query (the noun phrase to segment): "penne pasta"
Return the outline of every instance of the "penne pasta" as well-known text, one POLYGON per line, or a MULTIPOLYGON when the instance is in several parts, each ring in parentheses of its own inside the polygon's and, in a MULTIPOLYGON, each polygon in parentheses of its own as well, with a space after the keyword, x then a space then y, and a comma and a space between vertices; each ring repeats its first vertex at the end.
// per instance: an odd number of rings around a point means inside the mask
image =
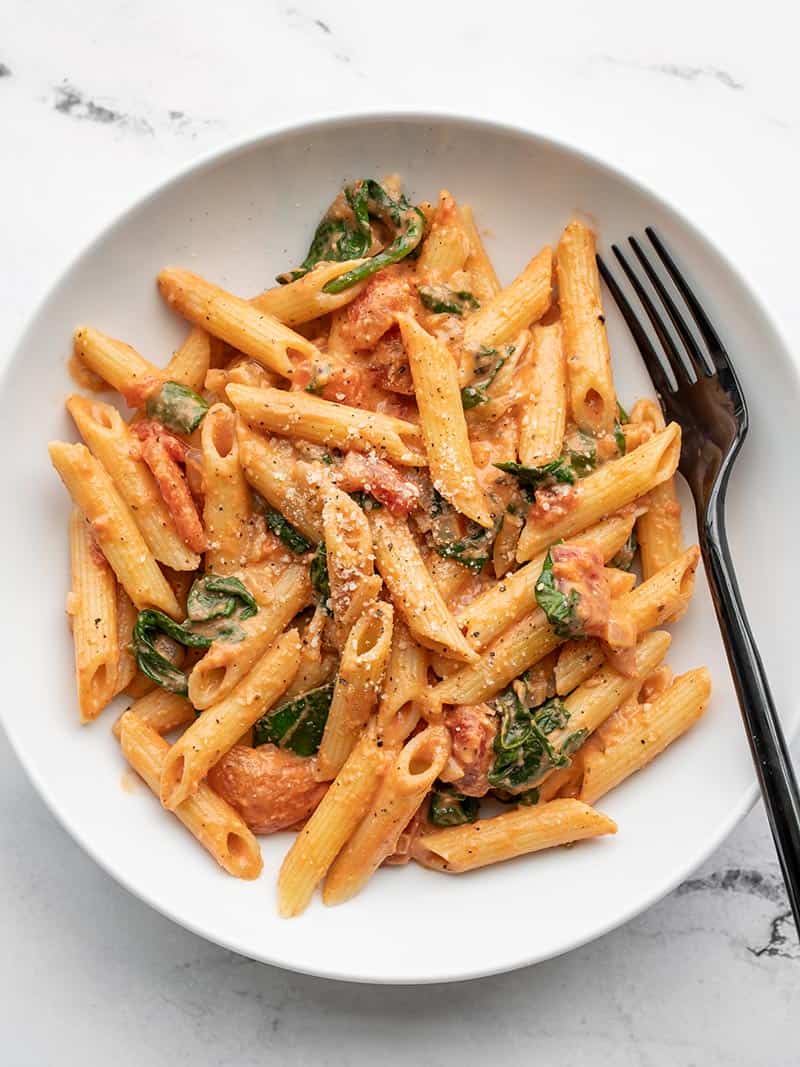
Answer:
POLYGON ((351 628, 369 604, 377 598, 382 585, 381 576, 374 574, 374 558, 370 528, 364 512, 347 494, 332 486, 329 490, 323 509, 323 523, 330 590, 329 607, 333 614, 339 646, 343 645, 351 628))
POLYGON ((681 445, 680 427, 672 422, 665 429, 633 452, 607 463, 572 486, 561 487, 567 492, 553 491, 552 501, 548 500, 548 511, 536 503, 530 511, 518 545, 517 558, 522 562, 559 540, 568 538, 604 517, 630 503, 673 475, 677 467, 681 445))
POLYGON ((112 405, 90 400, 73 394, 67 399, 66 406, 87 445, 106 470, 127 507, 155 559, 174 570, 187 571, 196 570, 200 562, 200 556, 189 549, 179 534, 150 469, 142 458, 139 443, 117 410, 112 405))
MULTIPOLYGON (((258 842, 239 815, 205 783, 200 783, 196 793, 173 809, 176 816, 225 871, 237 878, 256 879, 262 871, 263 863, 258 842)), ((160 778, 170 747, 151 726, 139 719, 133 711, 128 711, 121 719, 119 731, 122 752, 129 763, 154 793, 158 796, 160 778)))
POLYGON ((465 264, 465 268, 471 277, 475 294, 481 302, 488 301, 500 291, 500 283, 490 258, 484 246, 475 222, 471 206, 464 205, 460 209, 461 220, 463 229, 469 243, 469 252, 465 264))
POLYGON ((337 775, 354 746, 371 715, 376 705, 391 647, 393 618, 393 606, 384 602, 376 602, 368 606, 352 627, 343 648, 332 699, 317 759, 317 780, 330 781, 337 775))
MULTIPOLYGON (((537 322, 550 307, 552 300, 552 282, 553 262, 552 249, 548 246, 535 256, 509 286, 499 292, 468 320, 465 330, 463 344, 466 354, 474 354, 480 348, 495 348, 513 341, 519 332, 537 322)), ((471 364, 468 359, 467 364, 471 370, 471 364)), ((469 380, 469 374, 463 383, 469 380)))
POLYGON ((203 521, 208 544, 205 560, 206 570, 221 575, 232 573, 247 562, 249 556, 252 515, 249 490, 239 459, 239 444, 236 432, 237 417, 226 404, 215 404, 208 411, 203 421, 201 435, 205 492, 204 496, 203 521))
POLYGON ((196 792, 199 784, 210 769, 287 689, 299 665, 300 643, 296 630, 290 630, 277 639, 239 684, 229 695, 199 716, 171 748, 165 758, 161 779, 160 794, 163 806, 173 810, 196 792))
POLYGON ((443 861, 436 868, 451 873, 461 873, 538 851, 618 831, 613 820, 575 799, 557 799, 539 806, 523 807, 471 824, 449 828, 422 836, 420 846, 443 861))
POLYGON ((320 263, 311 271, 295 281, 266 290, 250 301, 255 308, 272 316, 288 327, 296 327, 335 311, 353 301, 363 290, 366 283, 357 283, 336 294, 324 293, 324 287, 331 281, 363 264, 364 259, 354 259, 341 262, 320 263))
POLYGON ((128 712, 134 713, 138 720, 162 736, 191 722, 195 717, 195 710, 186 698, 159 688, 155 689, 138 699, 119 716, 112 727, 112 731, 115 737, 120 738, 122 721, 128 712))
POLYGON ((442 726, 430 726, 411 738, 389 763, 369 810, 329 870, 323 889, 323 901, 328 905, 342 903, 358 892, 386 858, 394 852, 400 835, 421 804, 446 762, 450 752, 449 732, 442 726))
POLYGON ((81 722, 86 723, 96 718, 115 695, 119 658, 117 626, 117 591, 113 571, 96 545, 91 531, 82 513, 76 508, 70 515, 69 532, 72 581, 72 590, 68 597, 67 608, 72 627, 75 661, 75 673, 81 722))
POLYGON ((382 511, 369 513, 377 568, 383 578, 395 606, 417 641, 425 647, 459 660, 475 660, 476 655, 467 642, 433 582, 408 526, 404 521, 382 511))
POLYGON ((51 460, 75 503, 88 519, 97 544, 133 603, 141 610, 148 607, 157 608, 176 619, 181 614, 178 603, 137 527, 130 511, 119 494, 104 467, 83 445, 52 442, 49 447, 51 460))
MULTIPOLYGON (((640 553, 643 578, 649 578, 683 552, 683 536, 681 520, 681 508, 677 498, 675 475, 657 485, 650 493, 648 510, 637 520, 637 537, 640 553)), ((630 425, 648 427, 655 434, 664 429, 664 418, 658 403, 651 400, 641 400, 632 408, 630 425)))
POLYGON ((117 608, 117 629, 118 651, 117 673, 114 696, 127 689, 137 674, 137 664, 132 649, 133 630, 138 616, 138 612, 122 586, 116 582, 117 608))
POLYGON ((488 499, 479 484, 470 445, 454 360, 446 346, 424 330, 407 314, 398 314, 397 319, 410 365, 420 416, 420 427, 427 454, 430 473, 434 486, 456 509, 481 526, 492 528, 494 522, 488 499))
POLYGON ((580 428, 595 434, 612 433, 616 414, 616 396, 614 388, 605 320, 602 305, 594 233, 576 219, 566 227, 557 248, 556 268, 563 328, 563 339, 566 356, 569 398, 572 415, 580 428))
POLYGON ((281 376, 290 380, 294 372, 291 354, 315 361, 321 360, 321 356, 316 346, 265 311, 207 281, 198 275, 184 270, 172 269, 160 272, 158 279, 159 288, 167 303, 186 318, 281 376))
POLYGON ((366 728, 317 808, 297 836, 281 867, 278 878, 279 913, 285 917, 297 916, 306 908, 316 887, 320 884, 338 854, 365 816, 392 753, 388 748, 378 748, 374 721, 366 728))
POLYGON ((711 693, 710 676, 706 668, 699 668, 680 676, 659 696, 650 703, 640 706, 637 713, 623 721, 611 737, 607 738, 602 748, 593 746, 583 762, 583 775, 579 798, 591 805, 631 775, 649 763, 696 722, 707 708, 711 693))
POLYGON ((471 251, 470 241, 464 229, 461 215, 454 199, 448 191, 444 190, 440 193, 439 201, 430 231, 423 243, 417 266, 420 276, 431 282, 447 282, 454 273, 463 269, 471 251))
POLYGON ((278 511, 310 541, 317 543, 323 540, 322 514, 323 492, 327 487, 327 483, 308 477, 308 465, 299 461, 289 442, 278 438, 265 437, 256 433, 239 420, 237 426, 237 434, 239 457, 246 479, 271 507, 278 511))
POLYGON ((196 392, 200 392, 204 386, 211 362, 212 340, 207 332, 197 325, 190 331, 181 347, 173 355, 165 371, 166 380, 181 383, 196 392))
POLYGON ((260 389, 232 384, 227 387, 226 392, 234 406, 255 430, 300 439, 331 447, 364 452, 375 449, 401 465, 424 466, 427 461, 419 449, 420 431, 415 424, 394 417, 325 400, 309 394, 268 388, 260 389))
POLYGON ((533 329, 534 356, 531 389, 520 405, 519 414, 520 433, 519 453, 521 464, 531 467, 539 467, 558 459, 561 453, 566 426, 567 401, 566 368, 561 322, 558 320, 548 325, 538 324, 533 329))
POLYGON ((428 655, 425 649, 415 642, 404 623, 396 622, 393 631, 392 646, 381 695, 377 721, 379 737, 387 746, 403 743, 416 726, 420 717, 420 702, 427 687, 428 655))
POLYGON ((81 326, 74 333, 74 353, 82 363, 120 393, 131 407, 138 407, 163 384, 164 372, 149 362, 130 346, 88 326, 81 326))

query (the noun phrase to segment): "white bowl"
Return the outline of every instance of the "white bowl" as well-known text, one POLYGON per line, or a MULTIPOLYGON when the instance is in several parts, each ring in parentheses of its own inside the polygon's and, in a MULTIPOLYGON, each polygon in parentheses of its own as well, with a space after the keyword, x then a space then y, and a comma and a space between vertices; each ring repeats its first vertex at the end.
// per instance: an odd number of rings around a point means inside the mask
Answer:
MULTIPOLYGON (((275 875, 290 838, 281 834, 263 840, 265 872, 255 884, 227 877, 140 783, 134 790, 110 731, 113 710, 89 727, 78 726, 69 635, 62 608, 68 586, 67 497, 47 459, 47 440, 75 436, 61 402, 73 387, 66 370, 72 329, 83 321, 126 340, 155 362, 164 363, 187 329, 159 299, 153 279, 162 265, 184 265, 243 295, 255 292, 301 259, 318 217, 344 180, 400 172, 414 197, 434 199, 442 186, 473 206, 503 280, 507 280, 578 211, 594 221, 604 244, 654 224, 689 271, 734 357, 750 406, 752 428, 730 488, 729 523, 737 572, 788 731, 799 718, 791 669, 796 650, 793 615, 800 593, 795 555, 795 458, 800 452, 798 378, 785 345, 742 278, 679 213, 623 175, 571 148, 508 127, 448 116, 345 117, 279 132, 216 155, 158 188, 98 237, 61 278, 31 322, 2 381, 3 529, 6 689, 1 718, 18 755, 47 804, 78 841, 111 875, 154 908, 202 936, 258 960, 319 975, 375 982, 442 982, 504 971, 562 953, 623 923, 669 891, 717 846, 757 795, 754 774, 705 582, 700 579, 695 602, 676 630, 670 661, 677 671, 708 663, 716 686, 710 709, 700 724, 651 766, 605 798, 600 806, 619 822, 618 835, 452 878, 416 867, 380 870, 362 895, 339 909, 325 909, 317 899, 302 918, 286 922, 275 915, 275 875)), ((610 297, 606 303, 616 378, 623 403, 653 391, 610 297)), ((694 539, 693 510, 686 499, 687 535, 694 539)), ((62 872, 52 870, 54 892, 62 872)))

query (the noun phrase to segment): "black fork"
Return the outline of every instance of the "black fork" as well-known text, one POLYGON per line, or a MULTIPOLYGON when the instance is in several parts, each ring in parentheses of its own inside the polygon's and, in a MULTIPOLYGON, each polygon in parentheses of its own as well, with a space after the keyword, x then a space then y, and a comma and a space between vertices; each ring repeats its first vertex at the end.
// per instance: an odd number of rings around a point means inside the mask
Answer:
POLYGON ((633 237, 629 238, 631 249, 679 339, 677 345, 645 283, 617 245, 611 248, 643 307, 659 343, 655 347, 607 265, 597 256, 599 270, 629 327, 657 391, 666 419, 679 423, 683 434, 679 469, 690 485, 696 507, 700 544, 714 604, 796 925, 800 931, 800 794, 784 736, 774 705, 763 664, 744 610, 729 551, 725 523, 725 497, 730 471, 748 430, 748 412, 742 389, 721 339, 666 247, 650 226, 644 232, 684 305, 683 312, 653 265, 653 253, 633 237), (685 318, 686 308, 693 319, 704 346, 699 346, 685 318))

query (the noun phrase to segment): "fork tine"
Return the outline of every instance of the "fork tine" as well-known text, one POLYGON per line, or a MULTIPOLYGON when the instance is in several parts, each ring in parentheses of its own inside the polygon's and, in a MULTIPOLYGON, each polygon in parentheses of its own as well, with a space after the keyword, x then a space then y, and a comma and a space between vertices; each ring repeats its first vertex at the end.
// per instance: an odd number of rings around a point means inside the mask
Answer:
POLYGON ((645 232, 687 305, 708 348, 716 369, 727 368, 730 364, 726 350, 713 325, 668 251, 653 227, 646 227, 645 232))
POLYGON ((635 237, 629 236, 629 242, 643 269, 666 309, 672 323, 684 344, 689 361, 698 379, 712 373, 712 369, 707 363, 696 341, 683 316, 653 266, 647 258, 635 237))
POLYGON ((662 363, 646 332, 617 282, 600 255, 596 255, 596 259, 599 271, 607 287, 611 293, 635 341, 658 394, 663 397, 674 392, 673 386, 666 374, 662 363))
POLYGON ((679 351, 673 341, 662 318, 644 287, 636 274, 617 245, 612 245, 612 250, 636 293, 657 335, 678 387, 689 385, 693 384, 694 376, 689 371, 688 365, 684 362, 679 351))

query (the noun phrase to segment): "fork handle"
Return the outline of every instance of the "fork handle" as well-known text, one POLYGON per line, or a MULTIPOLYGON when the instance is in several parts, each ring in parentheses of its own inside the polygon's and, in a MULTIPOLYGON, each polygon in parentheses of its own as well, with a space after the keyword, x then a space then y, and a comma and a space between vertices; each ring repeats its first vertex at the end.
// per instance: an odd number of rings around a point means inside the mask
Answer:
POLYGON ((725 646, 753 758, 796 926, 800 932, 800 793, 782 728, 776 712, 763 664, 744 609, 729 551, 723 513, 719 509, 715 518, 701 525, 701 548, 709 580, 714 605, 725 646))

